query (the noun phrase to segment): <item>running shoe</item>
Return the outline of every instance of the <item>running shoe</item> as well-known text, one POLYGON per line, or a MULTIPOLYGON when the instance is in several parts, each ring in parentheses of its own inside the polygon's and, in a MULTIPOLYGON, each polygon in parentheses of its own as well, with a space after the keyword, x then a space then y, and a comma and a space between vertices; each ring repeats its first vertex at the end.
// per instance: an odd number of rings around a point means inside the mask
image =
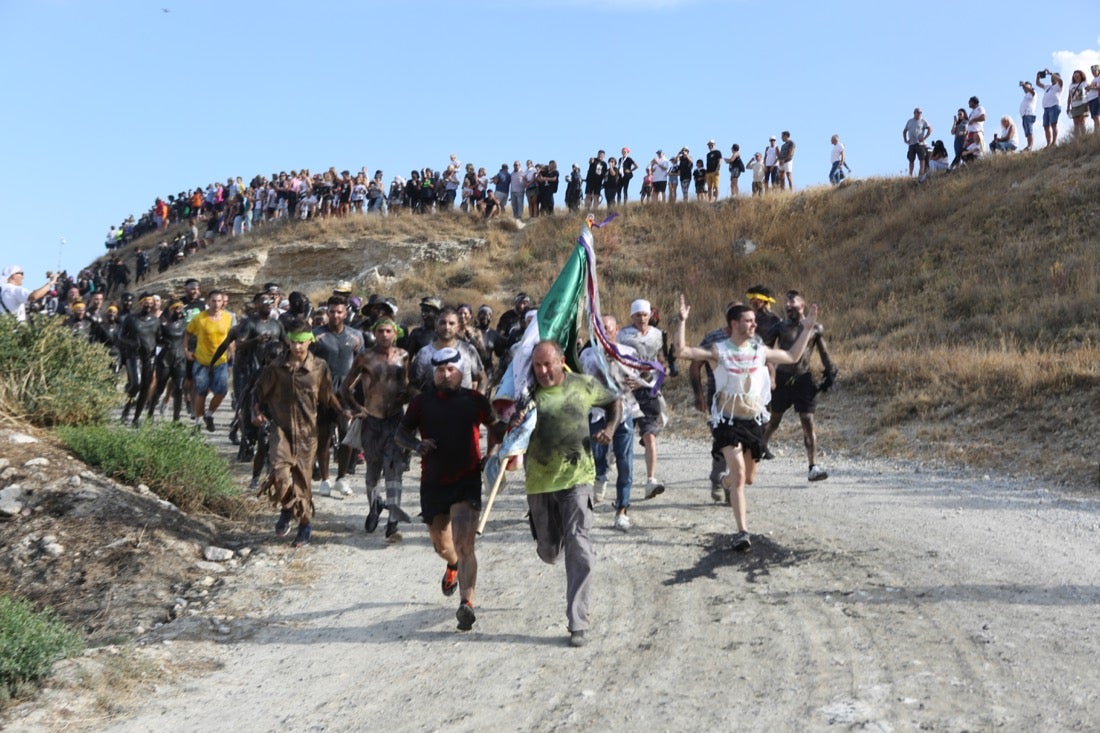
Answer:
POLYGON ((302 547, 310 544, 311 534, 311 524, 299 524, 296 536, 292 543, 292 547, 302 547))
POLYGON ((260 486, 260 481, 259 477, 253 477, 250 482, 249 486, 250 490, 258 490, 260 486))
POLYGON ((289 534, 290 528, 290 523, 293 518, 293 512, 289 509, 282 509, 275 525, 275 533, 279 536, 285 536, 289 534))
POLYGON ((342 478, 338 478, 333 486, 333 491, 345 496, 350 496, 354 493, 351 487, 346 480, 342 478))
POLYGON ((375 497, 371 504, 368 514, 366 518, 364 528, 367 533, 372 533, 377 529, 384 503, 381 497, 375 497))
POLYGON ((814 482, 815 481, 819 481, 827 479, 828 475, 827 471, 818 465, 813 463, 809 468, 808 475, 808 481, 814 482))
POLYGON ((623 513, 620 513, 616 515, 614 522, 614 528, 621 531, 626 532, 631 528, 632 524, 627 514, 623 513))
POLYGON ((573 647, 582 647, 588 644, 588 638, 585 630, 577 630, 571 632, 569 644, 573 647))
POLYGON ((710 494, 713 502, 722 503, 724 496, 724 486, 719 482, 711 484, 710 494))
POLYGON ((458 621, 458 630, 463 631, 468 631, 472 629, 475 622, 476 618, 472 605, 465 601, 463 601, 456 612, 456 617, 458 621))
POLYGON ((655 477, 652 477, 647 479, 645 499, 651 499, 663 493, 665 489, 664 484, 658 481, 655 477))
POLYGON ((318 495, 326 497, 332 496, 332 487, 331 483, 327 480, 323 480, 320 484, 317 491, 318 495))
POLYGON ((734 551, 743 552, 747 551, 751 549, 751 542, 749 533, 746 531, 741 531, 733 535, 731 542, 730 549, 734 551))
POLYGON ((214 419, 212 415, 204 415, 203 420, 205 424, 205 427, 208 432, 215 432, 215 426, 214 419))
POLYGON ((453 595, 458 587, 457 572, 457 565, 453 566, 448 564, 441 582, 441 587, 443 595, 448 597, 453 595))
POLYGON ((397 542, 403 538, 398 530, 398 521, 392 520, 387 522, 385 533, 385 538, 390 542, 397 542))
POLYGON ((607 480, 597 480, 594 489, 594 498, 596 502, 601 502, 605 500, 607 488, 607 480))

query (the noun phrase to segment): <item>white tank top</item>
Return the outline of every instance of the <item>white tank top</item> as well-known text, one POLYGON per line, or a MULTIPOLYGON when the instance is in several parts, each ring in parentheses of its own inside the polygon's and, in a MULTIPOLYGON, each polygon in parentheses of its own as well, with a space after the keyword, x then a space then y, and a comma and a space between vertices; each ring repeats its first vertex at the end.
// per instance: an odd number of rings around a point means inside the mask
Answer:
POLYGON ((716 344, 718 363, 714 371, 716 391, 711 407, 711 424, 715 425, 735 419, 750 419, 762 424, 771 419, 766 408, 771 398, 770 377, 766 364, 766 347, 759 338, 755 337, 741 347, 737 347, 728 339, 716 344))

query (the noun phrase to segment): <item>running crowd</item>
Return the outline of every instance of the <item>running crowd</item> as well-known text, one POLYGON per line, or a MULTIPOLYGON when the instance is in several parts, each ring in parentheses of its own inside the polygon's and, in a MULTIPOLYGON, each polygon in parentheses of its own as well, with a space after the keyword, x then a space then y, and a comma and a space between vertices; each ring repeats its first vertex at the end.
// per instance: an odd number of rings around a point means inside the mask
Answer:
MULTIPOLYGON (((988 115, 977 96, 970 97, 966 107, 958 109, 948 129, 953 139, 953 158, 942 140, 931 140, 934 127, 924 118, 922 109, 918 106, 902 128, 902 140, 906 144, 909 176, 914 175, 914 167, 922 181, 931 174, 948 171, 992 153, 1035 150, 1034 127, 1038 119, 1038 90, 1042 91, 1042 125, 1047 148, 1058 143, 1059 123, 1063 111, 1062 96, 1066 88, 1061 75, 1048 69, 1036 71, 1034 83, 1023 79, 1019 83, 1023 96, 1018 110, 1026 147, 1019 148, 1020 134, 1012 115, 1004 115, 999 119, 1000 127, 988 143, 984 126, 988 115)), ((1100 64, 1090 66, 1091 80, 1082 69, 1073 71, 1066 98, 1066 109, 1073 123, 1073 136, 1078 137, 1088 134, 1091 119, 1091 134, 1100 131, 1100 64)))
MULTIPOLYGON (((284 295, 278 283, 267 283, 240 314, 229 311, 227 294, 214 288, 204 295, 193 278, 180 295, 128 294, 106 306, 100 290, 84 302, 76 285, 61 317, 75 336, 105 344, 126 376, 126 402, 121 419, 137 428, 145 420, 191 420, 195 430, 216 431, 215 412, 228 395, 233 419, 225 426, 242 462, 252 462, 251 488, 271 500, 279 512, 274 531, 299 546, 310 544, 316 496, 336 499, 354 494, 349 476, 362 466, 368 507, 363 529, 373 534, 386 514, 385 540, 400 541, 400 524, 414 521, 403 505, 403 478, 413 451, 420 456, 420 515, 445 566, 440 588, 446 597, 459 593, 458 629, 473 628, 477 563, 473 544, 482 508, 482 467, 509 428, 519 426, 529 405, 498 411, 488 399, 520 345, 527 324, 536 314, 534 299, 521 291, 498 319, 489 305, 445 304, 435 295, 421 298, 417 322, 400 325, 396 300, 376 294, 361 300, 344 280, 316 308, 300 291, 284 295)), ((736 528, 729 549, 744 552, 751 548, 745 493, 785 412, 793 406, 800 418, 810 482, 828 478, 816 457, 815 413, 818 394, 830 389, 837 375, 814 307, 793 289, 784 295, 785 316, 772 312, 777 300, 766 286, 756 284, 726 306, 725 320, 695 348, 685 344, 685 325, 691 310, 681 295, 671 335, 660 328, 659 311, 642 296, 630 303, 629 326, 604 313, 604 331, 621 353, 664 365, 674 375, 677 359, 689 361, 695 404, 712 428, 711 498, 731 508, 736 528), (810 360, 817 352, 824 379, 816 381, 810 360)), ((635 434, 640 435, 645 467, 644 498, 651 501, 667 490, 658 468, 659 438, 668 414, 653 371, 629 368, 594 345, 580 350, 578 372, 567 370, 565 352, 557 342, 542 341, 529 356, 538 418, 523 461, 529 516, 538 556, 550 564, 564 556, 569 643, 579 647, 588 641, 590 588, 594 559, 590 536, 594 503, 606 501, 614 460, 614 529, 630 532, 635 434)), ((23 287, 24 271, 12 264, 3 270, 2 309, 23 320, 27 303, 58 286, 57 274, 34 291, 23 287)))

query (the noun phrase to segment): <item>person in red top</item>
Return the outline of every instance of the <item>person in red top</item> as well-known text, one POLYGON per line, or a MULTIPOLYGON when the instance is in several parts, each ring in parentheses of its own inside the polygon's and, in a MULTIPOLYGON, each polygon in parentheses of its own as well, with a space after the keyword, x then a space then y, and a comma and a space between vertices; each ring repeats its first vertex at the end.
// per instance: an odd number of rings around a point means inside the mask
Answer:
POLYGON ((459 588, 461 602, 456 614, 459 630, 470 631, 476 619, 473 609, 473 599, 477 573, 477 562, 474 545, 481 504, 481 481, 480 426, 497 424, 488 398, 475 390, 461 387, 463 375, 461 351, 448 347, 436 352, 432 357, 434 388, 419 394, 412 400, 397 431, 396 442, 403 449, 416 451, 421 457, 421 510, 435 550, 448 564, 441 583, 443 595, 450 596, 459 588))

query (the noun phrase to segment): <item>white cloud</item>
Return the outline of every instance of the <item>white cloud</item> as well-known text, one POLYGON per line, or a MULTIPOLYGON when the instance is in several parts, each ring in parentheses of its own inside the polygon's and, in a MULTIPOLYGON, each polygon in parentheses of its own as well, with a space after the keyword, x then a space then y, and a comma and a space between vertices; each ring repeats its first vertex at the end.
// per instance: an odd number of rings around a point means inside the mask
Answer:
MULTIPOLYGON (((1068 86, 1074 70, 1082 70, 1088 79, 1092 78, 1090 67, 1095 64, 1100 64, 1100 48, 1076 52, 1063 50, 1052 53, 1053 64, 1052 69, 1058 71, 1068 86)), ((1097 38, 1097 46, 1100 47, 1100 38, 1097 38)))

